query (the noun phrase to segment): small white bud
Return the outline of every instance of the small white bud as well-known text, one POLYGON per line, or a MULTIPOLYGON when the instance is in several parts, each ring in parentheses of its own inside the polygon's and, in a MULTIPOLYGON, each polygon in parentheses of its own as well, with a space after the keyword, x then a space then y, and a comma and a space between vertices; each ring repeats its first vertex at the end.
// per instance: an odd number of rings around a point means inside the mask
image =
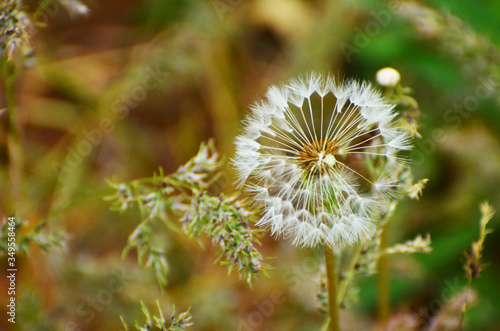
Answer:
POLYGON ((395 69, 390 67, 386 67, 381 69, 376 73, 376 79, 379 85, 386 87, 393 87, 397 85, 400 81, 401 77, 399 72, 395 69))

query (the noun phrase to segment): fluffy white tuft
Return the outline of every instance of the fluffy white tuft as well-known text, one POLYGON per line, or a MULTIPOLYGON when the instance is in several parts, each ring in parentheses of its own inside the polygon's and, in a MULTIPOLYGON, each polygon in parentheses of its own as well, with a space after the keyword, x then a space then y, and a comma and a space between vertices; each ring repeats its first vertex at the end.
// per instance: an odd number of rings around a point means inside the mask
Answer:
POLYGON ((353 81, 339 83, 332 77, 313 73, 308 76, 293 80, 284 86, 272 86, 266 94, 267 102, 258 103, 251 107, 252 113, 243 121, 244 127, 242 135, 236 138, 236 155, 232 162, 237 172, 237 184, 244 185, 256 204, 264 209, 258 225, 268 228, 274 236, 292 238, 294 244, 312 248, 318 244, 337 245, 350 245, 365 239, 374 229, 374 216, 390 200, 394 185, 391 176, 369 173, 374 170, 366 165, 377 158, 377 164, 388 165, 402 163, 400 152, 411 148, 410 136, 398 125, 393 105, 387 104, 379 92, 368 83, 353 81))

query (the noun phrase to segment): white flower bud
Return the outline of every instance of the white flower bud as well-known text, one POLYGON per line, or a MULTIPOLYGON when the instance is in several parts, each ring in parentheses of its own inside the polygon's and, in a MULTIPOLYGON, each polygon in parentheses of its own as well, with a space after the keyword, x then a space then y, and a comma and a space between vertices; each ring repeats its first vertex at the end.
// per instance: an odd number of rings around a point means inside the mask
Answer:
POLYGON ((401 77, 399 72, 395 69, 390 67, 386 67, 381 69, 376 73, 376 79, 379 85, 386 87, 393 87, 397 85, 400 81, 401 77))

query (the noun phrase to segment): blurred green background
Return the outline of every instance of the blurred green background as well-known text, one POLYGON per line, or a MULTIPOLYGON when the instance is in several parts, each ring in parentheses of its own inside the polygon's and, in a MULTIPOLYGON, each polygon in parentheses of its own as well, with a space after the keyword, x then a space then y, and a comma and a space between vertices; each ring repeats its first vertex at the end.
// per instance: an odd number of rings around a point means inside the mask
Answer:
MULTIPOLYGON (((447 298, 446 289, 466 286, 460 258, 478 236, 479 202, 487 199, 497 210, 500 203, 500 96, 496 90, 461 115, 454 110, 465 105, 498 63, 495 56, 488 65, 478 68, 473 54, 462 54, 430 31, 424 32, 390 10, 391 3, 380 1, 230 0, 222 1, 169 0, 93 1, 87 2, 92 12, 85 18, 73 18, 60 7, 43 14, 32 39, 34 53, 19 73, 15 91, 24 155, 22 197, 15 197, 10 187, 5 129, 0 130, 0 214, 13 215, 16 203, 22 204, 16 215, 34 225, 44 220, 51 229, 63 229, 68 235, 67 250, 45 253, 34 245, 27 257, 18 256, 18 324, 13 328, 0 318, 0 330, 120 330, 120 314, 132 325, 135 318, 142 321, 139 300, 143 300, 153 311, 156 298, 168 314, 173 303, 181 311, 191 305, 195 330, 319 330, 324 317, 317 311, 314 280, 320 263, 314 252, 294 247, 287 242, 264 237, 262 250, 275 269, 255 281, 252 289, 214 262, 216 250, 207 242, 203 251, 197 242, 179 234, 168 244, 169 284, 162 294, 152 270, 138 265, 134 253, 121 260, 121 252, 140 217, 138 213, 116 214, 102 198, 111 191, 104 179, 122 181, 151 176, 160 166, 169 174, 197 152, 200 142, 213 137, 220 152, 230 157, 234 151, 233 142, 249 106, 263 96, 268 87, 312 70, 373 81, 377 70, 388 65, 400 71, 403 85, 412 87, 422 110, 421 138, 413 153, 415 178, 430 178, 420 201, 402 201, 390 229, 390 243, 404 242, 419 233, 431 233, 434 250, 430 255, 391 257, 391 298, 393 312, 403 307, 416 311, 428 311, 447 298), (93 307, 87 301, 99 295, 117 273, 126 280, 124 287, 105 306, 93 307), (267 316, 259 314, 258 306, 273 296, 281 297, 267 316), (76 153, 84 140, 92 142, 89 152, 76 153), (69 171, 59 172, 62 165, 69 165, 69 171)), ((500 265, 500 236, 497 230, 487 238, 484 260, 490 263, 481 277, 472 283, 479 293, 479 303, 468 311, 466 330, 498 330, 500 326, 500 265)), ((456 15, 491 42, 500 45, 500 1, 435 0, 425 4, 456 15)), ((371 330, 376 324, 376 276, 362 280, 359 304, 342 314, 345 330, 371 330)), ((0 316, 5 316, 6 280, 2 267, 0 316)), ((456 47, 471 42, 457 30, 456 47)), ((38 2, 25 0, 26 12, 33 12, 38 2)), ((0 108, 6 108, 5 89, 0 96, 0 108)), ((225 191, 235 190, 228 180, 225 191)))

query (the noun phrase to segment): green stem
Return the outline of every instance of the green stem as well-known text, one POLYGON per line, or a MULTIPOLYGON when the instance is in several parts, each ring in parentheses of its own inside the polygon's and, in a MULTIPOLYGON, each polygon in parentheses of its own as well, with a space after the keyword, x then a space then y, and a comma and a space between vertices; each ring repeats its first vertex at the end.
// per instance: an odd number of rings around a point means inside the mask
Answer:
POLYGON ((352 246, 351 254, 349 260, 345 269, 345 275, 341 281, 340 281, 338 298, 339 302, 342 302, 346 294, 349 285, 354 275, 354 270, 359 257, 364 246, 364 243, 360 243, 353 247, 352 246))
POLYGON ((23 204, 22 176, 23 168, 23 154, 21 140, 21 135, 18 114, 18 110, 16 106, 15 95, 15 89, 16 75, 14 67, 7 67, 7 70, 5 80, 7 103, 8 123, 8 138, 7 143, 9 159, 9 172, 11 180, 11 189, 12 195, 15 199, 15 214, 21 216, 19 213, 21 213, 23 204))
POLYGON ((460 319, 459 326, 458 330, 461 331, 463 330, 463 326, 466 312, 468 307, 470 293, 471 293, 472 282, 472 278, 469 278, 468 281, 466 288, 466 301, 464 306, 460 315, 460 319))
POLYGON ((33 15, 33 21, 37 21, 36 20, 45 10, 51 3, 54 0, 43 0, 35 11, 33 15))
POLYGON ((330 322, 329 327, 329 331, 340 331, 340 325, 338 308, 338 304, 337 279, 335 263, 335 258, 332 247, 325 245, 325 257, 327 276, 327 283, 329 308, 330 322))
POLYGON ((321 331, 327 331, 329 330, 330 322, 330 318, 328 317, 323 324, 320 330, 321 331))
MULTIPOLYGON (((389 286, 389 270, 388 259, 387 255, 383 254, 379 257, 378 280, 378 316, 380 321, 384 321, 388 318, 389 314, 390 305, 389 286)), ((387 242, 388 238, 387 232, 388 222, 382 228, 380 247, 380 252, 384 252, 387 247, 387 242)))

